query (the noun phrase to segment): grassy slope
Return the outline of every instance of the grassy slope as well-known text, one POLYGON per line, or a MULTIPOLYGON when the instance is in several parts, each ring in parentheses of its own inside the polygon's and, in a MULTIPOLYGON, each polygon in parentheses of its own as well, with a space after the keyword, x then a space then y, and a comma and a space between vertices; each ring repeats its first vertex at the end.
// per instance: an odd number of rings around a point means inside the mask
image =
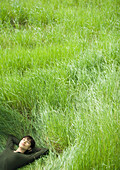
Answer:
POLYGON ((1 15, 0 19, 1 35, 0 40, 1 44, 0 49, 0 105, 1 109, 0 120, 1 151, 5 143, 4 133, 12 133, 19 137, 25 134, 29 133, 34 136, 38 145, 46 146, 53 150, 47 158, 41 159, 23 169, 87 169, 119 169, 119 151, 120 145, 119 141, 120 133, 120 124, 119 120, 120 116, 119 110, 120 90, 119 79, 120 81, 120 71, 119 66, 120 62, 119 47, 119 1, 104 0, 98 1, 83 0, 45 1, 32 0, 26 1, 1 1, 1 15), (61 153, 56 159, 55 153, 61 153))

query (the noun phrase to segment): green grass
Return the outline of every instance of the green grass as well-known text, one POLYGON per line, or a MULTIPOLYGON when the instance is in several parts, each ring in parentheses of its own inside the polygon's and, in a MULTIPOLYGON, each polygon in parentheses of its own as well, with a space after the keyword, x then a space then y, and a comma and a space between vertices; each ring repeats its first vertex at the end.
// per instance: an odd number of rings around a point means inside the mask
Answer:
POLYGON ((112 169, 119 170, 120 154, 120 93, 120 53, 119 48, 120 44, 119 35, 119 15, 120 11, 119 7, 120 3, 118 0, 92 0, 56 0, 58 1, 50 0, 29 0, 24 1, 14 0, 2 0, 0 10, 0 68, 0 151, 4 149, 8 132, 20 138, 23 135, 29 134, 34 137, 38 146, 47 147, 51 150, 49 156, 39 159, 32 164, 20 169, 37 169, 68 170, 99 169, 101 170, 112 169))

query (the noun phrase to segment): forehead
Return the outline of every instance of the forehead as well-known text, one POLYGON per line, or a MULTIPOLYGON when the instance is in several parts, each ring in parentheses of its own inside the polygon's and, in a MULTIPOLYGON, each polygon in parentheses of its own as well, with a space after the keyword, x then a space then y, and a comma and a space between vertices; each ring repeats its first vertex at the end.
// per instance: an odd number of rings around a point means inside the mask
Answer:
POLYGON ((32 140, 28 137, 24 137, 22 138, 28 140, 26 141, 30 141, 32 140))

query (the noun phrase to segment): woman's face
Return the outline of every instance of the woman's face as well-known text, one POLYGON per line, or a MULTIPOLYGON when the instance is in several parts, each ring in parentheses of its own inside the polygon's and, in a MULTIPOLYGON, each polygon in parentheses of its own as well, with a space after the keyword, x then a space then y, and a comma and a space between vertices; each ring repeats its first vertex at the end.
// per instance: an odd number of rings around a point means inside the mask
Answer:
POLYGON ((30 150, 31 149, 30 145, 31 147, 31 140, 28 138, 26 137, 24 138, 20 141, 19 146, 20 148, 26 151, 26 150, 30 150))

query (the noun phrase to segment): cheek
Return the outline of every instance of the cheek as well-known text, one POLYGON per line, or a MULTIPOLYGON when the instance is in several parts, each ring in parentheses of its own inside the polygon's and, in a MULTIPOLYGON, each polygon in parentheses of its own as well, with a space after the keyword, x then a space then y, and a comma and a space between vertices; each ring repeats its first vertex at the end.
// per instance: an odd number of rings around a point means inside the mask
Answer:
POLYGON ((30 144, 26 144, 26 148, 27 146, 28 148, 32 145, 30 144))
POLYGON ((23 144, 22 143, 22 141, 20 141, 19 145, 23 144))
POLYGON ((29 148, 31 148, 31 144, 30 143, 29 148))
POLYGON ((19 146, 23 146, 22 141, 21 143, 20 141, 19 146))

